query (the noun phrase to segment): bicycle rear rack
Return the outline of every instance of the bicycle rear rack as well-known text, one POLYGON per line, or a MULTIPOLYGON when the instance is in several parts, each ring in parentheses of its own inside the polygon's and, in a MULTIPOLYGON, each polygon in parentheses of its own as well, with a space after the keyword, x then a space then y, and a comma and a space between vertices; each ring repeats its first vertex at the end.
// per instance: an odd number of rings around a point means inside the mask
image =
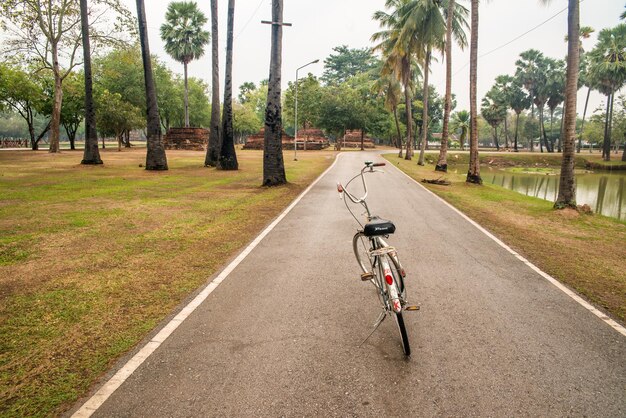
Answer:
POLYGON ((390 246, 386 246, 381 248, 369 251, 369 255, 372 256, 379 256, 390 253, 394 252, 395 254, 396 250, 395 247, 390 246))

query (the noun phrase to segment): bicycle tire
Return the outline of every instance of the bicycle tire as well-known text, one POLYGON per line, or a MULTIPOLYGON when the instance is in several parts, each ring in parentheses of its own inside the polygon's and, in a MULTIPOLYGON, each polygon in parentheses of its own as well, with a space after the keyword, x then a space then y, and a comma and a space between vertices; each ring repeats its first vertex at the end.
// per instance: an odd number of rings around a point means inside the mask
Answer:
POLYGON ((408 336, 404 322, 403 317, 401 312, 399 313, 394 312, 396 323, 398 327, 401 339, 402 347, 405 356, 410 356, 411 352, 408 336))

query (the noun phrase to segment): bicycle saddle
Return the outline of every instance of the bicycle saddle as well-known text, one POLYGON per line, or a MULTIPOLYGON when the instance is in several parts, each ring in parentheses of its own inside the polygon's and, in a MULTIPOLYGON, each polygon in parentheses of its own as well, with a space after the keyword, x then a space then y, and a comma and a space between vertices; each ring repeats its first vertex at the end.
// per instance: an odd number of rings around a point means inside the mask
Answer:
POLYGON ((392 221, 391 221, 376 217, 373 217, 371 221, 364 226, 364 235, 369 237, 370 236, 388 235, 394 233, 396 228, 392 221))

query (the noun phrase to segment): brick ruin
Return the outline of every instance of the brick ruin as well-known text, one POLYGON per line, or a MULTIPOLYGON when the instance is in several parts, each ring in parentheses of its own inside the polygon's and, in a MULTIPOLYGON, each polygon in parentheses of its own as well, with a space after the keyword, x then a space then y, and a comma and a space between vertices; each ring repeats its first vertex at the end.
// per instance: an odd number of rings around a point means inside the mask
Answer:
POLYGON ((208 142, 209 134, 209 130, 201 128, 170 128, 164 137, 163 141, 165 149, 172 150, 189 150, 204 151, 208 142))
MULTIPOLYGON (((298 150, 303 150, 306 142, 306 150, 319 150, 327 148, 330 144, 327 138, 324 137, 322 131, 318 129, 307 129, 298 131, 298 150)), ((264 146, 264 128, 262 128, 259 133, 248 136, 243 149, 252 149, 261 150, 264 146)), ((294 149, 294 137, 287 135, 283 130, 282 135, 282 146, 284 150, 294 149)))
MULTIPOLYGON (((361 140, 362 130, 346 130, 345 136, 341 140, 341 147, 350 148, 361 148, 361 140)), ((370 149, 375 148, 374 144, 373 139, 365 135, 363 139, 363 148, 370 149)))

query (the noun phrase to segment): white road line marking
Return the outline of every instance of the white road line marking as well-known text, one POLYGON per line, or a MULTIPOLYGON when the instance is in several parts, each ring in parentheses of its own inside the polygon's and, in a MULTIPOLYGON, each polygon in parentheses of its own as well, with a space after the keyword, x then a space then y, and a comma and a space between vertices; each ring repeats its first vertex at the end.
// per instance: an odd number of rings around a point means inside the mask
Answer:
POLYGON ((414 179, 392 164, 388 164, 425 190, 437 199, 442 202, 502 247, 526 265, 551 283, 567 295, 592 313, 604 322, 626 337, 626 328, 609 317, 604 313, 589 303, 576 293, 551 276, 540 269, 528 260, 516 252, 511 248, 472 219, 414 179))
POLYGON ((306 189, 259 235, 214 279, 188 304, 142 348, 110 379, 71 416, 74 418, 83 418, 90 417, 124 382, 178 327, 227 277, 276 226, 329 171, 336 165, 339 155, 337 155, 333 163, 306 189))

